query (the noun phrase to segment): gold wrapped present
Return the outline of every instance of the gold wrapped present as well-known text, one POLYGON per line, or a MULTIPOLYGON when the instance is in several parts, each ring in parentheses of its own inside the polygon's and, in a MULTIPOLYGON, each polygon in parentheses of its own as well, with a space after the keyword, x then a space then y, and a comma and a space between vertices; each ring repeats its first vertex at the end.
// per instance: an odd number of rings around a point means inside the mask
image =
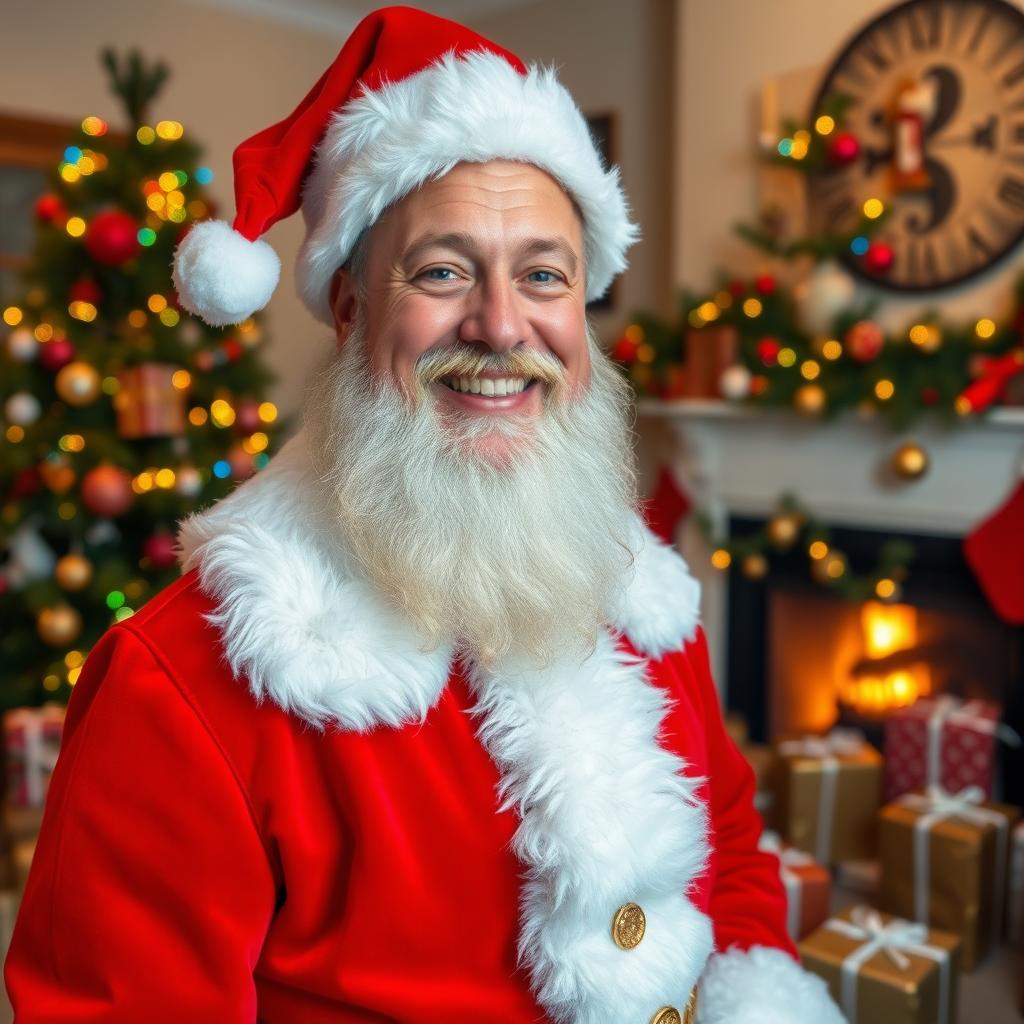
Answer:
POLYGON ((741 753, 753 770, 756 778, 755 807, 760 814, 766 827, 774 828, 776 824, 775 792, 777 780, 778 755, 770 745, 754 743, 745 743, 740 746, 741 753))
POLYGON ((883 808, 879 814, 882 879, 879 903, 886 910, 960 935, 963 941, 962 966, 969 971, 982 959, 1001 935, 1008 867, 1010 831, 1020 814, 1017 808, 983 801, 980 787, 969 787, 954 795, 933 786, 927 793, 906 794, 883 808))
POLYGON ((881 800, 883 758, 865 741, 862 734, 854 730, 836 729, 824 737, 811 736, 780 742, 776 748, 781 760, 778 776, 776 825, 788 843, 815 856, 820 863, 828 865, 851 859, 865 859, 874 855, 878 812, 881 800))
POLYGON ((958 958, 960 940, 955 935, 936 930, 862 906, 850 908, 825 923, 798 945, 804 967, 823 978, 851 1024, 955 1024, 957 1014, 958 958))

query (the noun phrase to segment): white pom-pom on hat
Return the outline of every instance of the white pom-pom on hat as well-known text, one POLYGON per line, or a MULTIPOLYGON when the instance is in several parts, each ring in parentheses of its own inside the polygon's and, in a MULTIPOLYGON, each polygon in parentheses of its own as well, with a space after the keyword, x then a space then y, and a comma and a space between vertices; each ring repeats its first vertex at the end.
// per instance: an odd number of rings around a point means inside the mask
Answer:
POLYGON ((181 306, 213 326, 225 326, 239 323, 267 305, 280 276, 280 259, 271 246, 261 239, 250 241, 224 221, 211 221, 196 223, 179 245, 174 256, 173 281, 181 306))

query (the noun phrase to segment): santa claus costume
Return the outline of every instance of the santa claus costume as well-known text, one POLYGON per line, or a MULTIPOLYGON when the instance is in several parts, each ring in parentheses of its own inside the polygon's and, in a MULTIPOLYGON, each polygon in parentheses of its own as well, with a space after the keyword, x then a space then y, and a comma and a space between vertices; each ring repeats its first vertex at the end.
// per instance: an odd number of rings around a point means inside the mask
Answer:
MULTIPOLYGON (((19 1024, 179 1022, 302 1024, 385 1021, 442 1024, 680 1024, 839 1024, 842 1019, 820 981, 801 970, 786 931, 784 898, 775 857, 759 850, 753 775, 724 730, 698 616, 699 588, 678 555, 634 521, 630 562, 593 652, 538 667, 464 665, 451 646, 425 647, 415 627, 354 568, 340 537, 327 537, 313 514, 315 484, 307 439, 301 431, 252 480, 181 528, 183 578, 110 630, 90 653, 69 704, 64 740, 4 974, 19 1024)), ((240 145, 235 158, 238 211, 234 226, 207 224, 190 232, 177 259, 176 283, 184 305, 215 323, 235 323, 266 302, 276 280, 277 259, 258 235, 301 205, 308 227, 298 269, 302 294, 313 314, 331 323, 326 289, 358 237, 393 202, 462 161, 521 160, 545 169, 574 197, 583 218, 590 297, 604 292, 635 235, 614 170, 603 169, 578 110, 557 80, 460 26, 407 8, 388 8, 367 17, 293 116, 240 145)))

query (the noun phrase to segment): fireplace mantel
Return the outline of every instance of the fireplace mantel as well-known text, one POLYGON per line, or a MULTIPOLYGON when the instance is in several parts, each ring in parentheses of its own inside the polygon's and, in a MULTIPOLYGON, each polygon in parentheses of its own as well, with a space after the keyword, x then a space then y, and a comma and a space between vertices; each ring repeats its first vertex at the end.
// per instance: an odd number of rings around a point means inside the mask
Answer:
MULTIPOLYGON (((669 402, 642 400, 636 404, 642 468, 648 478, 656 467, 669 465, 698 508, 707 513, 720 532, 731 516, 767 517, 776 509, 780 496, 790 491, 824 523, 875 529, 962 536, 999 506, 1024 468, 1024 408, 999 408, 985 418, 948 427, 929 421, 903 434, 894 433, 883 421, 867 419, 851 413, 831 421, 811 419, 790 411, 757 409, 724 401, 684 400, 669 402), (930 469, 916 481, 893 481, 885 471, 891 453, 911 439, 929 453, 930 469)), ((676 541, 704 587, 703 613, 717 679, 723 679, 724 644, 725 576, 710 567, 708 550, 691 518, 676 541)))

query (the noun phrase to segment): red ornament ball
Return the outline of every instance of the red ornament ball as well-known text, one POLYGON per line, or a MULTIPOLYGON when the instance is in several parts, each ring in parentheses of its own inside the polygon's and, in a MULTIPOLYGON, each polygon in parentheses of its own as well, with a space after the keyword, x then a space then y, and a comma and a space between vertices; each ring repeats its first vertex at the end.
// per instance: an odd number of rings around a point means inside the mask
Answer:
POLYGON ((236 417, 234 426, 239 433, 250 434, 261 430, 263 426, 259 413, 259 402, 250 399, 241 401, 236 407, 236 417))
POLYGON ((53 194, 45 194, 36 201, 34 209, 35 216, 39 221, 63 225, 67 218, 66 209, 60 197, 53 194))
POLYGON ((136 219, 121 210, 109 210, 96 215, 88 225, 85 236, 85 247, 90 256, 97 262, 107 266, 120 266, 136 256, 141 249, 137 234, 139 228, 136 219))
POLYGON ((120 467, 110 464, 102 464, 86 472, 81 485, 81 498, 87 509, 94 515, 109 518, 115 518, 124 514, 132 506, 134 499, 130 475, 120 467))
POLYGON ((17 499, 37 493, 41 488, 41 478, 37 467, 33 466, 19 470, 15 475, 8 493, 9 499, 17 499))
POLYGON ((617 340, 613 346, 611 355, 613 359, 621 363, 629 364, 635 360, 638 348, 637 343, 624 335, 617 340))
POLYGON ((232 480, 243 480, 251 476, 255 469, 252 455, 246 452, 240 444, 232 446, 226 457, 230 467, 232 480))
POLYGON ((758 292, 763 295, 771 295, 776 290, 776 279, 771 275, 761 275, 756 278, 755 283, 755 287, 758 292))
POLYGON ((100 302, 101 296, 100 288, 92 278, 84 277, 75 282, 69 290, 68 296, 69 302, 79 301, 96 305, 100 302))
POLYGON ((828 159, 834 166, 845 166, 856 160, 860 156, 861 148, 859 140, 852 132, 838 132, 833 136, 828 145, 827 150, 828 159))
POLYGON ((169 568, 175 564, 177 560, 175 548, 176 542, 174 535, 169 533, 158 533, 149 537, 143 544, 143 554, 153 568, 158 570, 169 568))
POLYGON ((225 341, 222 346, 222 349, 229 361, 233 362, 238 360, 243 355, 243 349, 241 343, 236 339, 232 338, 225 341))
POLYGON ((757 344, 757 355, 761 362, 766 366, 773 366, 777 364, 778 355, 782 346, 775 338, 767 337, 760 340, 757 344))
POLYGON ((728 283, 727 288, 728 292, 735 298, 742 296, 746 292, 747 288, 746 284, 742 280, 734 279, 728 283))
POLYGON ((894 253, 891 246, 882 242, 872 242, 864 256, 863 261, 865 267, 870 273, 881 274, 887 273, 892 267, 894 260, 894 253))
POLYGON ((846 333, 845 340, 845 350, 854 360, 864 363, 872 361, 880 355, 884 345, 884 334, 880 326, 872 321, 864 320, 853 324, 846 333))
POLYGON ((74 347, 67 338, 57 338, 40 345, 38 358, 41 365, 46 369, 52 372, 56 372, 73 360, 76 354, 74 347))

